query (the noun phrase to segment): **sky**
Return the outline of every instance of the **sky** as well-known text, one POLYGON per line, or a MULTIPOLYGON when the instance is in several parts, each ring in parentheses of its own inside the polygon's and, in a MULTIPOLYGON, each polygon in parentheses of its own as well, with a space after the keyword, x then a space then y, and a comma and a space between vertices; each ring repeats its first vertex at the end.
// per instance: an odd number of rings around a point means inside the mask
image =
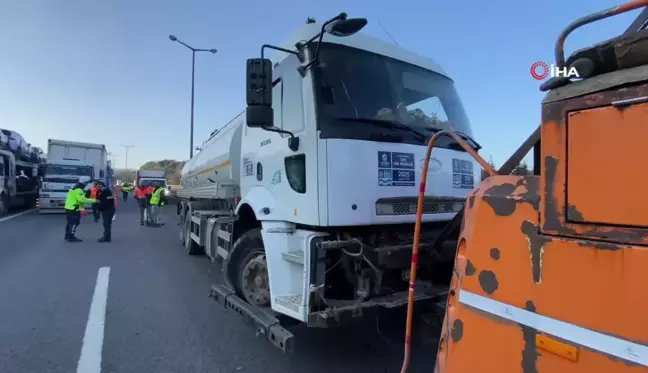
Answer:
MULTIPOLYGON (((31 144, 45 148, 48 138, 106 144, 118 168, 125 167, 126 157, 125 145, 133 146, 128 152, 128 168, 135 168, 149 160, 188 159, 191 80, 191 51, 167 38, 170 33, 196 48, 217 48, 218 54, 199 53, 196 57, 195 117, 195 146, 243 110, 245 103, 245 60, 259 56, 261 44, 283 42, 311 16, 321 22, 343 11, 351 17, 364 17, 370 21, 362 32, 390 41, 382 25, 401 46, 439 62, 455 82, 471 122, 476 140, 483 146, 482 155, 500 165, 540 123, 540 103, 544 95, 538 90, 540 82, 530 76, 530 66, 537 61, 552 62, 556 38, 563 28, 579 17, 620 4, 609 0, 570 1, 558 0, 531 1, 497 0, 484 1, 384 0, 273 1, 251 0, 224 1, 208 0, 120 0, 104 1, 72 0, 5 0, 0 3, 0 114, 0 128, 16 130, 31 144)), ((639 12, 635 11, 584 27, 573 33, 566 42, 566 55, 575 50, 615 36, 624 31, 639 12)))

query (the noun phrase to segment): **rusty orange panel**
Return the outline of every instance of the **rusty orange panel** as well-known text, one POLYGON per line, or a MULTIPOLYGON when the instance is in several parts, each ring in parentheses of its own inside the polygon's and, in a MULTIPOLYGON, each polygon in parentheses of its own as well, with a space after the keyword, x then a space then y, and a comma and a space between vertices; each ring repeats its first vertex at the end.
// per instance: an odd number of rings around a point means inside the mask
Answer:
POLYGON ((648 173, 644 169, 648 164, 648 154, 645 150, 648 139, 648 102, 620 108, 610 106, 573 112, 568 114, 567 129, 568 148, 567 155, 567 220, 574 222, 597 223, 643 227, 647 225, 646 213, 648 209, 648 173))
MULTIPOLYGON (((616 131, 617 121, 608 122, 607 142, 601 144, 601 135, 582 133, 587 131, 581 126, 578 133, 600 143, 589 149, 585 149, 584 143, 580 143, 580 150, 588 152, 577 156, 573 154, 568 157, 568 145, 572 140, 576 145, 580 140, 568 135, 568 118, 583 115, 589 110, 611 106, 614 102, 634 99, 648 95, 648 83, 598 92, 566 100, 545 103, 542 110, 541 145, 541 186, 540 220, 542 233, 566 237, 600 240, 612 243, 623 242, 629 244, 648 245, 648 228, 633 228, 611 224, 572 223, 567 217, 578 217, 579 213, 587 220, 599 204, 614 204, 619 192, 624 191, 634 198, 644 198, 632 193, 632 187, 627 187, 616 177, 615 170, 622 169, 631 164, 637 165, 639 174, 644 173, 641 169, 642 162, 636 157, 645 157, 638 148, 632 158, 624 158, 623 154, 614 153, 628 138, 616 131), (572 177, 585 178, 584 171, 577 172, 568 178, 568 166, 571 156, 575 156, 575 162, 582 164, 587 157, 597 152, 602 153, 598 157, 604 154, 613 159, 607 163, 612 169, 603 169, 597 170, 596 190, 606 193, 613 189, 607 182, 618 182, 618 189, 613 196, 602 194, 596 199, 591 191, 580 197, 571 194, 572 201, 567 202, 567 186, 572 177), (574 202, 572 198, 585 198, 580 202, 574 202)), ((628 106, 615 119, 623 119, 623 112, 637 113, 641 110, 628 106)), ((584 181, 577 181, 576 188, 585 188, 584 181)), ((615 219, 622 218, 617 207, 614 213, 615 219)), ((592 124, 594 129, 605 124, 583 123, 583 126, 592 124)), ((633 106, 644 106, 642 103, 633 106)))
POLYGON ((648 372, 648 299, 639 295, 648 293, 648 281, 641 280, 648 265, 648 249, 642 246, 625 245, 543 234, 540 229, 540 177, 496 176, 487 179, 469 196, 460 237, 460 260, 456 261, 449 302, 452 306, 447 311, 438 353, 436 373, 496 372, 501 373, 596 373, 613 372, 617 373, 648 372), (547 351, 547 346, 538 346, 538 339, 562 342, 562 353, 555 345, 553 353, 547 351), (577 351, 577 362, 572 356, 577 351))
POLYGON ((461 315, 447 340, 442 341, 443 345, 438 355, 438 362, 435 373, 553 373, 561 372, 568 373, 645 373, 648 369, 639 365, 624 363, 586 348, 579 348, 578 362, 541 350, 536 342, 539 333, 534 329, 463 306, 459 311, 461 315), (457 325, 461 325, 461 330, 457 330, 457 325))

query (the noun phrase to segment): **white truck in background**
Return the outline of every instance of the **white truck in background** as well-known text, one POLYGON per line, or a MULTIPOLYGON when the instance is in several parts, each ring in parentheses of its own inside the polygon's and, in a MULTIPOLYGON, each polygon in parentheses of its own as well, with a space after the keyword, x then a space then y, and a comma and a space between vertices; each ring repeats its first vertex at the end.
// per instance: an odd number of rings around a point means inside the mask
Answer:
MULTIPOLYGON (((407 304, 410 264, 418 194, 427 142, 438 131, 451 129, 477 150, 470 124, 452 80, 437 63, 392 44, 356 32, 366 26, 367 19, 347 19, 344 13, 320 25, 309 20, 282 48, 263 45, 260 59, 247 60, 247 109, 209 137, 201 151, 184 165, 178 196, 180 239, 189 254, 205 254, 213 261, 222 260, 224 284, 212 286, 210 295, 238 314, 248 316, 274 345, 285 351, 291 349, 292 334, 278 322, 287 317, 312 327, 330 327, 378 308, 394 308, 407 304), (272 60, 262 58, 266 48, 282 51, 272 60)), ((436 242, 442 230, 463 207, 468 194, 481 180, 480 166, 450 137, 440 137, 429 164, 421 237, 421 261, 427 265, 419 270, 415 299, 441 302, 448 289, 457 244, 442 247, 436 242)))
MULTIPOLYGON (((80 177, 85 176, 93 180, 105 178, 108 156, 105 145, 48 139, 47 163, 45 167, 41 189, 39 195, 38 205, 40 213, 54 213, 63 212, 67 193, 78 181, 80 177)), ((90 182, 86 188, 91 187, 90 182)))
POLYGON ((153 186, 157 183, 159 183, 161 187, 166 189, 167 183, 166 175, 164 170, 150 169, 139 169, 136 174, 136 186, 144 185, 144 187, 153 186))

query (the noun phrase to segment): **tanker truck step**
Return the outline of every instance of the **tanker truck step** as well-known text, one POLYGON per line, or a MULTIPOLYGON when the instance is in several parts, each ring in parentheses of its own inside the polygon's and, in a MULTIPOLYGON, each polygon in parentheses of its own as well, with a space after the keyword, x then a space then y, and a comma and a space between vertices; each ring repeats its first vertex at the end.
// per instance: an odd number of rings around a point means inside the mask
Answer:
POLYGON ((293 334, 280 325, 280 321, 274 316, 273 311, 268 309, 264 309, 251 305, 240 298, 230 289, 224 285, 212 285, 209 294, 210 297, 222 304, 227 309, 231 309, 246 320, 252 323, 255 327, 257 336, 262 335, 266 337, 274 346, 279 348, 285 353, 294 351, 293 334))
POLYGON ((304 254, 303 250, 296 250, 292 251, 282 252, 281 255, 284 260, 297 264, 303 265, 304 263, 304 254))

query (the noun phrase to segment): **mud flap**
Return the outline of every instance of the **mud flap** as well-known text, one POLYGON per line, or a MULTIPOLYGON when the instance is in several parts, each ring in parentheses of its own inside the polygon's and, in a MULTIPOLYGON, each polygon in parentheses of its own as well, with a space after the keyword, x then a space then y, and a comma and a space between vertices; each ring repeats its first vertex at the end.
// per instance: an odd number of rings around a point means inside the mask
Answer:
POLYGON ((212 285, 209 296, 218 302, 223 304, 226 309, 231 309, 248 321, 254 325, 257 331, 257 336, 264 335, 274 346, 279 348, 285 353, 293 352, 294 348, 293 338, 293 334, 281 326, 279 321, 271 312, 251 305, 237 296, 234 291, 223 285, 212 285))

